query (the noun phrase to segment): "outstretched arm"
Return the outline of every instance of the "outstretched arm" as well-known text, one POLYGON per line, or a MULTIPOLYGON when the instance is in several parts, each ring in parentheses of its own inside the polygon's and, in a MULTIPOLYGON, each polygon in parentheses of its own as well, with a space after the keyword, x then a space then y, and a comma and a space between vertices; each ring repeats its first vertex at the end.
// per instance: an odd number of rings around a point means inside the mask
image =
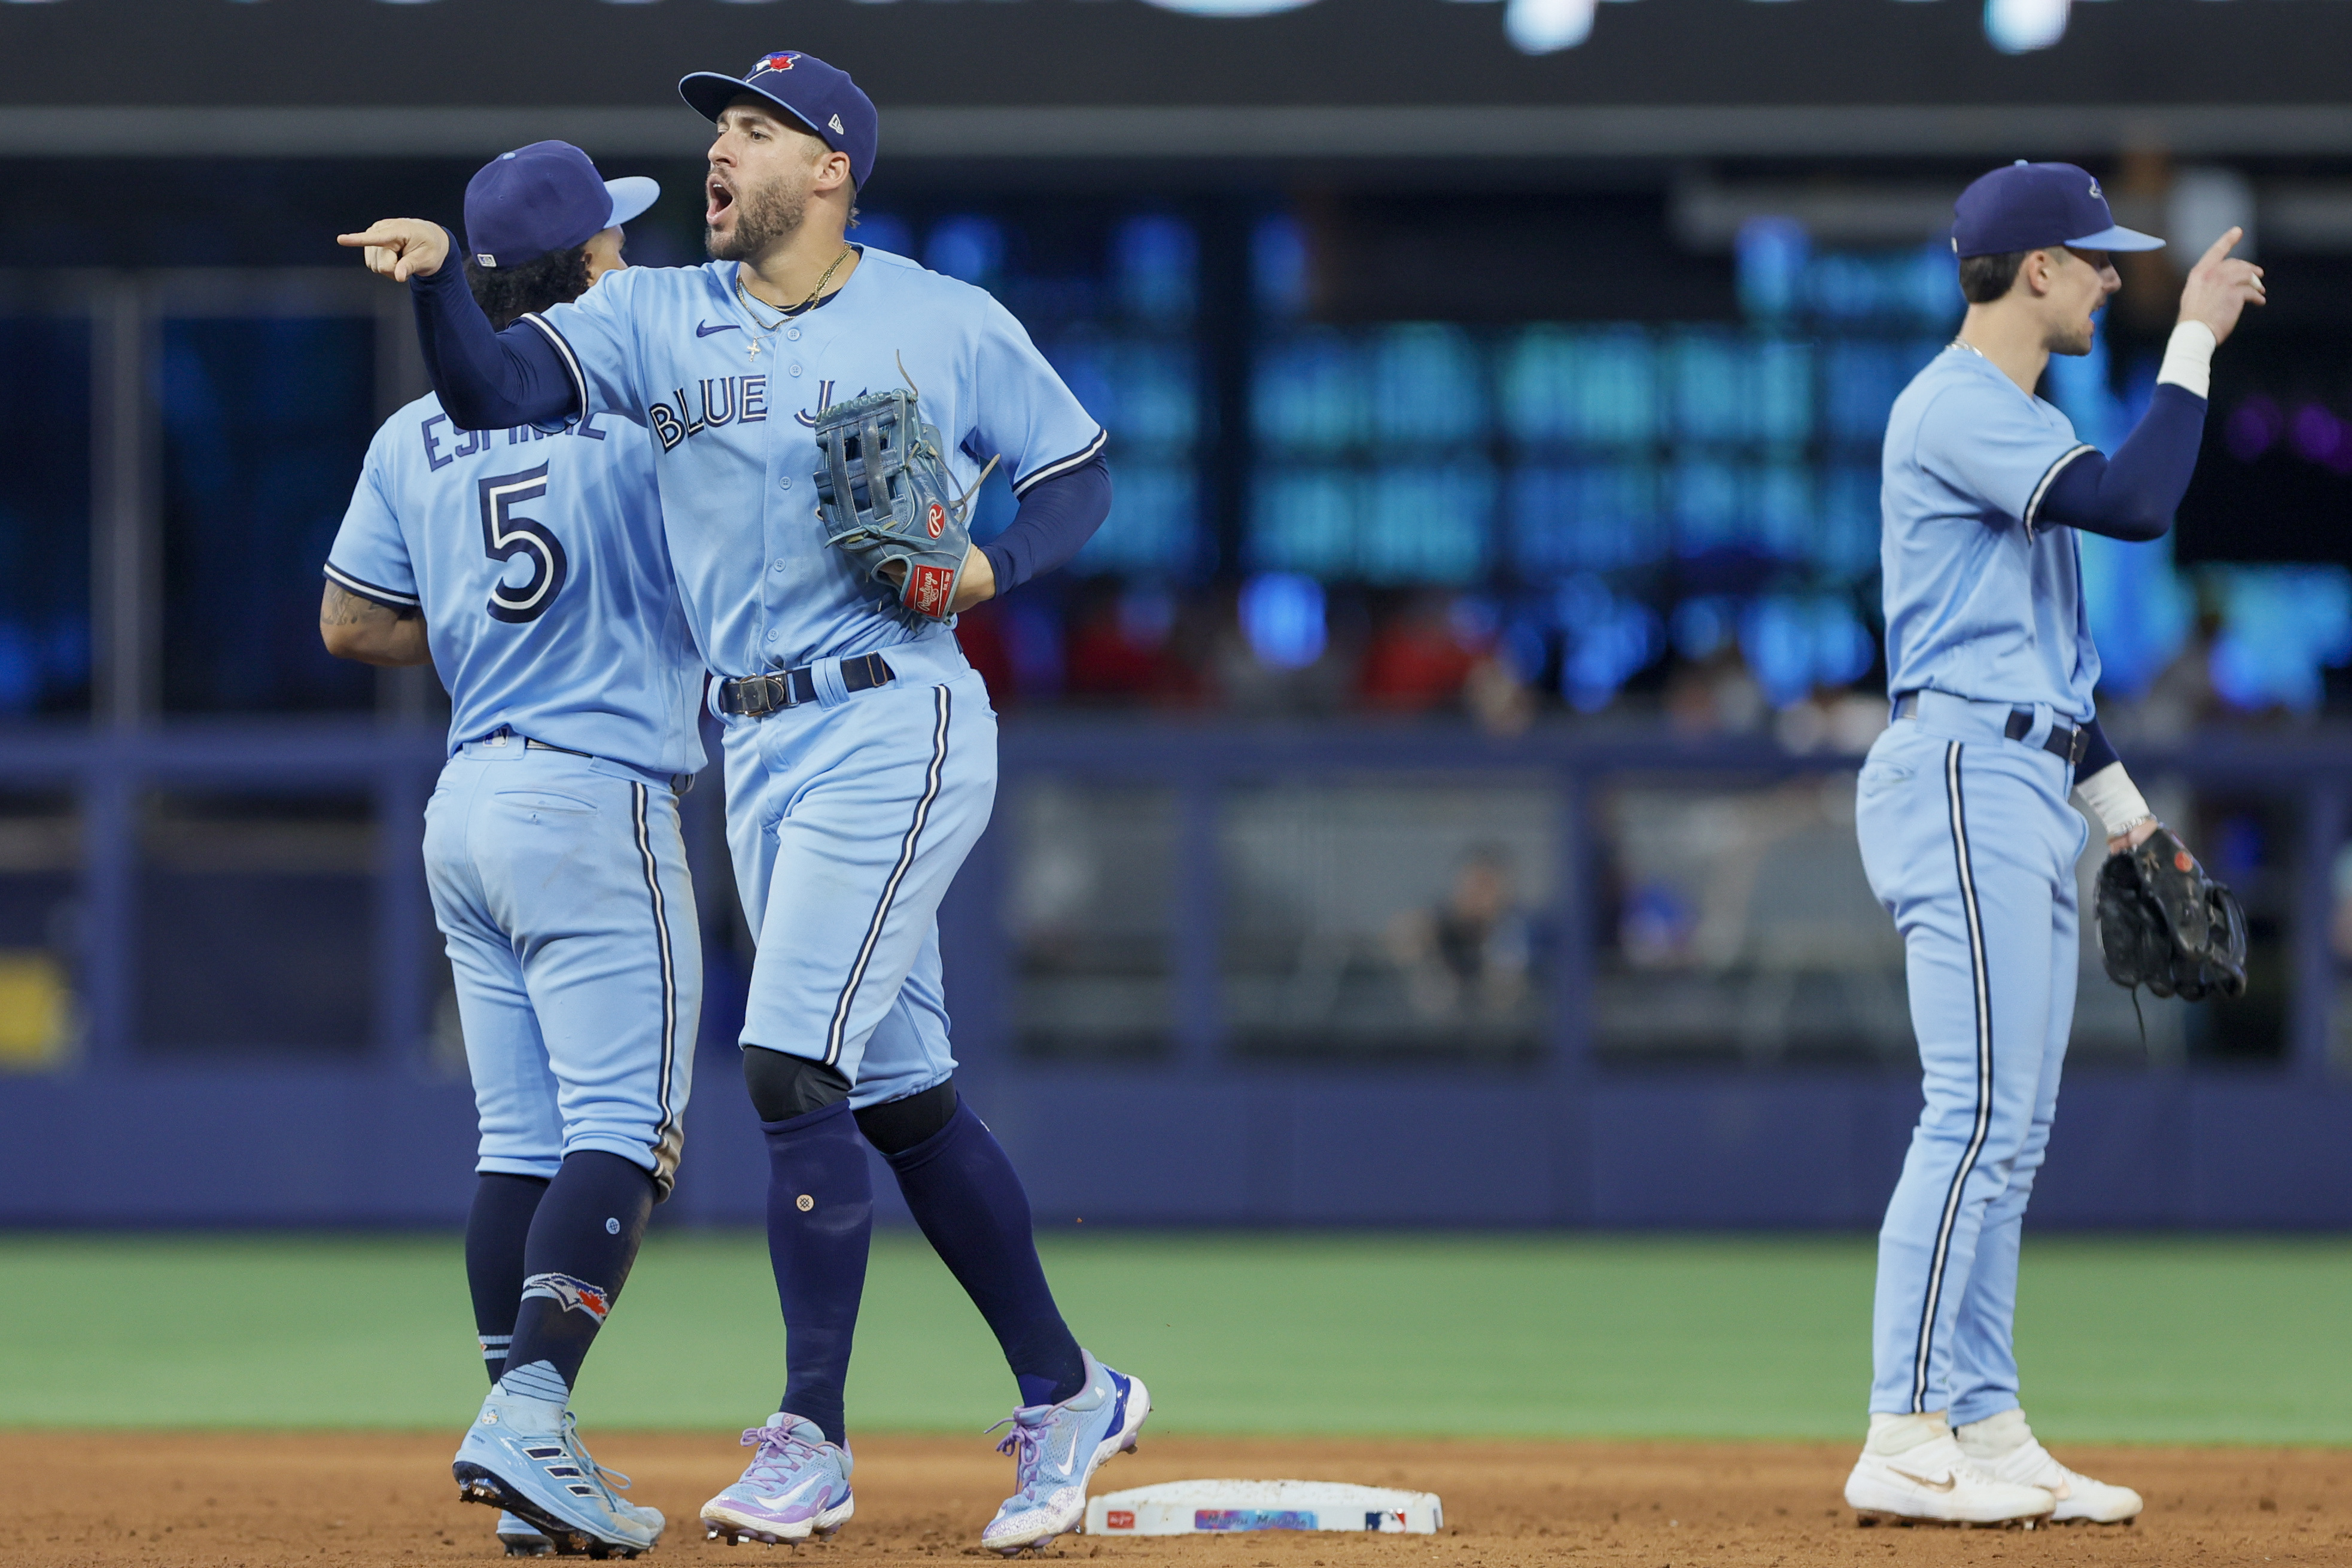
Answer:
POLYGON ((441 225, 410 218, 380 221, 362 232, 338 235, 338 244, 361 249, 371 271, 411 284, 423 353, 432 382, 453 423, 465 429, 496 429, 525 424, 550 425, 580 411, 580 389, 547 331, 526 320, 495 332, 467 286, 460 267, 448 264, 451 240, 441 225))

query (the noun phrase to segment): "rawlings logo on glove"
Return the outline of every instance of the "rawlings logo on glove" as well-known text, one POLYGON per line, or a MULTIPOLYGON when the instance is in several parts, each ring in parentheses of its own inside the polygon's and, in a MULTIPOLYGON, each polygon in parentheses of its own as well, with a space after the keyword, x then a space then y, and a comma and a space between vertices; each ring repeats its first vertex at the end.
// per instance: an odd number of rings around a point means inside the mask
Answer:
POLYGON ((2095 909, 2105 967, 2111 980, 2130 988, 2145 984, 2157 995, 2195 1001, 2210 996, 2236 998, 2246 989, 2247 930, 2243 911, 2228 886, 2209 879, 2197 861, 2169 830, 2159 827, 2137 846, 2109 856, 2095 880, 2095 909))
POLYGON ((969 490, 956 495, 945 462, 939 431, 919 419, 919 395, 909 389, 868 394, 821 409, 815 418, 817 516, 827 530, 826 543, 854 556, 867 576, 887 587, 891 597, 877 606, 929 623, 949 621, 971 546, 968 514, 970 498, 995 465, 994 457, 969 490))

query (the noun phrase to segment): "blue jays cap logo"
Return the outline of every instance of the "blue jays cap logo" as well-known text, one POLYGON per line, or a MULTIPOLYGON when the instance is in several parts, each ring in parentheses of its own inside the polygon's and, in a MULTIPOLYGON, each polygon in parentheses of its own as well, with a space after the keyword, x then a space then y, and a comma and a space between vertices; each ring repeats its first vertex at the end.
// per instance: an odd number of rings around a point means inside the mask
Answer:
POLYGON ((769 71, 790 71, 801 53, 797 51, 780 51, 764 56, 746 75, 746 78, 769 71))
POLYGON ((2089 186, 2089 194, 2095 199, 2104 200, 2104 193, 2095 176, 2091 181, 2089 186))

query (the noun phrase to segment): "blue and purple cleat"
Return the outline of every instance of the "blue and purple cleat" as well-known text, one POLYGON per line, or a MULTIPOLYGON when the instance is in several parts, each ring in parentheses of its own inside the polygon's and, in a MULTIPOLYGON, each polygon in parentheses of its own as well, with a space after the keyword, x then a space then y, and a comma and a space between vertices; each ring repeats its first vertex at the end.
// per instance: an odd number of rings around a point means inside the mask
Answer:
POLYGON ((1016 1489, 982 1532, 982 1547, 1008 1555, 1045 1547, 1059 1534, 1079 1527, 1086 1512, 1087 1484, 1095 1471, 1116 1454, 1133 1450, 1150 1406, 1144 1383, 1102 1365, 1084 1352, 1087 1384, 1078 1394, 1059 1404, 1021 1408, 1011 1418, 1013 1431, 999 1448, 1016 1460, 1016 1489))
POLYGON ((781 1411, 761 1427, 744 1430, 740 1442, 757 1450, 739 1479, 704 1505, 699 1514, 708 1538, 735 1544, 747 1540, 769 1543, 790 1542, 835 1533, 855 1512, 849 1479, 854 1463, 847 1448, 828 1442, 816 1424, 781 1411))

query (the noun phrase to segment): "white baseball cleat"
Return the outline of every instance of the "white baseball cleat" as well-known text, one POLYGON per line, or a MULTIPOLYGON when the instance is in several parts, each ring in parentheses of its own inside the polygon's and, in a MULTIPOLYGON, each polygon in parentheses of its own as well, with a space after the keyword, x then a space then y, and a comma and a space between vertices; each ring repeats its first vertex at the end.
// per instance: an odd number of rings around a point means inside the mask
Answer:
POLYGON ((1947 1433, 1895 1454, 1863 1453, 1844 1488, 1844 1498, 1864 1526, 1881 1522, 1993 1525, 2018 1523, 2027 1527, 2053 1512, 2058 1500, 2047 1488, 1997 1478, 1964 1455, 1957 1441, 1947 1433))
POLYGON ((1958 1429, 1957 1437, 1969 1459, 2000 1480, 2047 1489, 2056 1500, 2052 1522, 2118 1523, 2132 1521, 2144 1508, 2142 1497, 2131 1489, 2107 1484, 2073 1471, 2055 1459, 2033 1437, 2021 1411, 2013 1409, 1958 1429))

